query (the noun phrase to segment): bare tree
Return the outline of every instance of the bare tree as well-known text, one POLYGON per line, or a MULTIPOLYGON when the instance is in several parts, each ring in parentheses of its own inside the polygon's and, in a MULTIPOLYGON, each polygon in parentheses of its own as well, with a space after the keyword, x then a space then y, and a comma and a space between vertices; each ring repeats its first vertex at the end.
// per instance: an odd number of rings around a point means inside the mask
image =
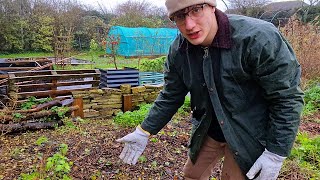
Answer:
POLYGON ((311 6, 313 6, 320 2, 320 0, 300 0, 304 2, 305 2, 311 6))
POLYGON ((253 17, 257 17, 264 12, 264 7, 268 2, 269 4, 270 0, 228 0, 229 4, 230 11, 233 13, 245 15, 253 17))
POLYGON ((235 9, 241 9, 251 7, 260 7, 265 5, 271 1, 269 0, 228 0, 230 5, 230 8, 235 9))

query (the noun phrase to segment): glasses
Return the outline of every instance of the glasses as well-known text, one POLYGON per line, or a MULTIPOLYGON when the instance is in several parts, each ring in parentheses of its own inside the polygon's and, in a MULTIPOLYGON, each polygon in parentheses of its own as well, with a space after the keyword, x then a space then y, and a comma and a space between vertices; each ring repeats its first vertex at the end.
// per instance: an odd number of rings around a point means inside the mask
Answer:
POLYGON ((197 5, 189 7, 187 11, 184 9, 179 11, 175 13, 170 17, 169 18, 171 21, 177 25, 181 25, 185 24, 186 16, 189 16, 192 20, 196 20, 203 16, 203 8, 209 4, 200 4, 202 5, 197 5))

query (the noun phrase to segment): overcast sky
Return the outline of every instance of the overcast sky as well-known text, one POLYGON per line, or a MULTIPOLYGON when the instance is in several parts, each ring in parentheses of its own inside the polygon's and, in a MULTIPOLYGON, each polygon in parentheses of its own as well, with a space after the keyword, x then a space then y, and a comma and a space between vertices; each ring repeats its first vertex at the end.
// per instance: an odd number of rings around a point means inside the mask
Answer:
MULTIPOLYGON (((98 4, 102 5, 102 7, 106 8, 109 10, 110 10, 116 7, 117 5, 125 2, 129 0, 78 0, 81 2, 86 5, 89 5, 95 8, 98 8, 99 6, 98 4)), ((147 0, 145 1, 149 2, 154 5, 160 7, 165 7, 165 0, 147 0)), ((221 0, 217 0, 218 5, 216 6, 223 11, 227 9, 221 0)), ((287 0, 270 0, 274 2, 281 1, 289 1, 287 0)), ((143 1, 141 0, 131 0, 134 1, 143 1)))

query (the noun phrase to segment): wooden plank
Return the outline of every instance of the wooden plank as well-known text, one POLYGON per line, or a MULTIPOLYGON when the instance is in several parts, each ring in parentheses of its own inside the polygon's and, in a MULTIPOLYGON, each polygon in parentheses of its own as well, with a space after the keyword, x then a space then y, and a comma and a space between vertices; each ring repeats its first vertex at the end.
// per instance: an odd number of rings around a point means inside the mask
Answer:
POLYGON ((9 71, 24 70, 29 70, 35 67, 0 67, 0 71, 9 71))
MULTIPOLYGON (((64 82, 57 82, 56 85, 57 87, 66 86, 85 85, 90 84, 96 84, 100 82, 99 80, 89 80, 91 81, 86 80, 84 81, 80 81, 64 82)), ((30 84, 20 85, 16 85, 18 88, 23 89, 27 89, 31 88, 35 89, 40 88, 50 88, 55 85, 52 83, 43 83, 41 84, 30 84)))
POLYGON ((58 74, 80 74, 91 73, 95 73, 100 74, 100 71, 90 70, 42 70, 40 71, 36 71, 32 72, 28 71, 23 71, 15 72, 16 75, 19 76, 19 74, 26 75, 32 73, 32 75, 45 74, 52 74, 52 71, 54 71, 58 74))
POLYGON ((49 97, 61 95, 67 95, 71 94, 71 91, 74 91, 89 90, 93 88, 77 88, 79 89, 65 90, 57 90, 41 91, 27 92, 23 92, 17 93, 15 94, 19 97, 17 98, 20 99, 26 98, 31 96, 40 97, 49 97))
POLYGON ((0 74, 0 79, 3 79, 8 78, 8 74, 0 74))
POLYGON ((73 104, 73 106, 78 106, 78 109, 74 111, 74 117, 77 117, 84 118, 83 105, 83 98, 81 97, 77 97, 79 98, 75 98, 73 104))
POLYGON ((130 94, 126 95, 123 95, 123 112, 130 111, 132 110, 132 95, 130 94))
POLYGON ((38 80, 40 79, 51 80, 55 79, 60 80, 65 80, 75 78, 83 78, 99 76, 99 74, 95 73, 88 73, 86 74, 69 74, 66 76, 65 74, 53 75, 43 75, 29 76, 25 76, 10 78, 12 80, 16 82, 23 81, 38 80))
POLYGON ((8 74, 13 74, 17 77, 26 76, 41 75, 50 75, 51 73, 52 72, 48 71, 44 70, 46 71, 36 71, 38 72, 32 71, 26 71, 12 72, 8 72, 8 74))

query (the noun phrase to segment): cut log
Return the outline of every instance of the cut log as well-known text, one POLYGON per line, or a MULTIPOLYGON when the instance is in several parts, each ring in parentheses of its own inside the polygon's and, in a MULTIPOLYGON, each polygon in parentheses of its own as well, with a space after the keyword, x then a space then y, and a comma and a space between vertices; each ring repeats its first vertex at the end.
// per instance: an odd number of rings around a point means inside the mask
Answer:
MULTIPOLYGON (((5 124, 13 121, 16 122, 22 122, 30 120, 34 120, 40 118, 52 115, 57 114, 57 113, 50 110, 46 110, 46 111, 33 112, 33 113, 26 114, 22 114, 23 117, 19 119, 16 119, 12 116, 4 116, 0 118, 1 123, 5 124)), ((70 106, 72 107, 67 107, 69 108, 67 112, 65 113, 69 114, 74 111, 78 109, 80 107, 76 106, 70 106)))
POLYGON ((63 125, 63 123, 60 119, 59 121, 53 122, 44 122, 28 123, 24 123, 6 124, 0 124, 0 132, 3 133, 9 133, 20 132, 28 130, 33 130, 46 129, 50 129, 56 127, 57 125, 59 126, 63 125))

